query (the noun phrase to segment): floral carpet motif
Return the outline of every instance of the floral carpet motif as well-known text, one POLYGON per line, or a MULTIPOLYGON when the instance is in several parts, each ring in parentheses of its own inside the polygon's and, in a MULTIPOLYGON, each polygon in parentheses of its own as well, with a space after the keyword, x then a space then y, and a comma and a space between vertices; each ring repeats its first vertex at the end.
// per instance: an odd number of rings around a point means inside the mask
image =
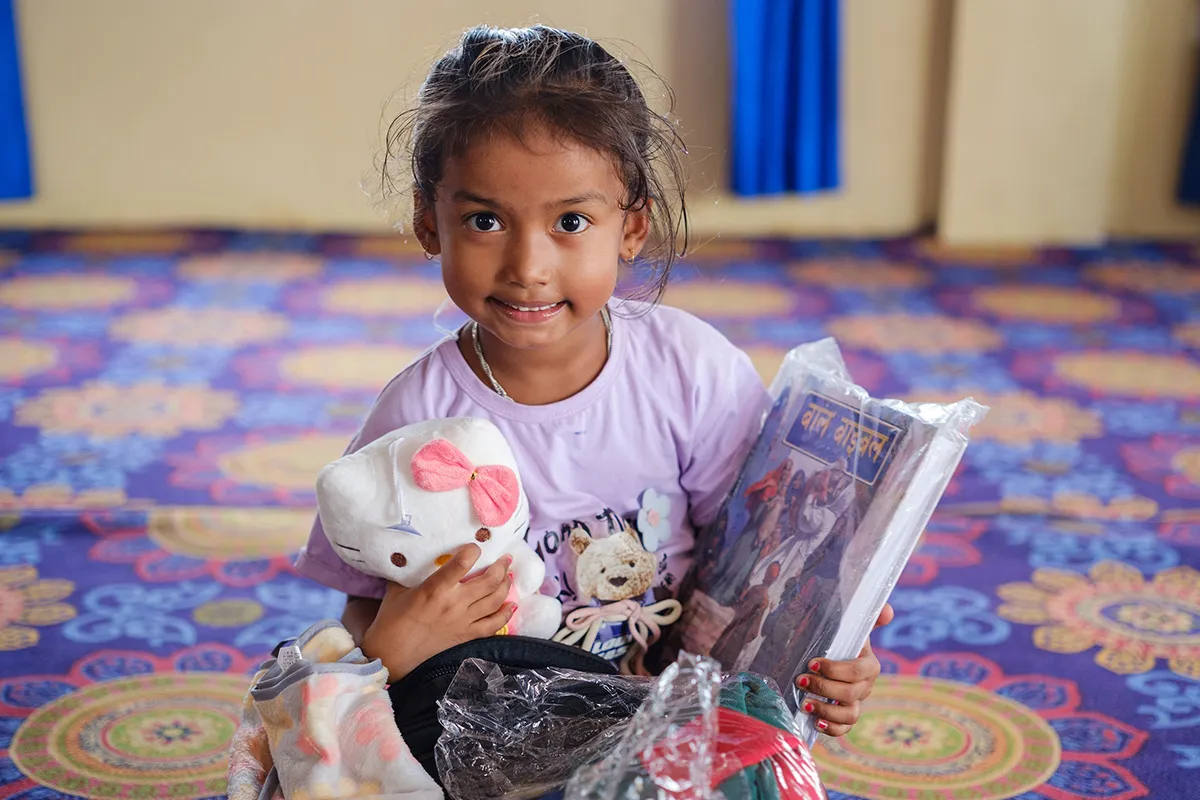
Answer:
MULTIPOLYGON (((677 267, 668 301, 706 318, 747 351, 767 380, 794 344, 836 335, 856 378, 876 394, 937 401, 972 394, 992 407, 892 598, 898 616, 873 638, 886 671, 852 735, 820 744, 816 753, 832 797, 1023 800, 1186 798, 1200 771, 1200 250, 1133 242, 1086 250, 955 250, 924 239, 852 242, 713 242, 677 267)), ((0 800, 124 797, 216 798, 224 792, 223 754, 250 672, 277 642, 340 610, 341 597, 295 575, 290 560, 308 533, 316 470, 340 453, 385 381, 462 320, 446 303, 437 268, 400 238, 184 231, 147 233, 0 233, 0 595, 0 800)))

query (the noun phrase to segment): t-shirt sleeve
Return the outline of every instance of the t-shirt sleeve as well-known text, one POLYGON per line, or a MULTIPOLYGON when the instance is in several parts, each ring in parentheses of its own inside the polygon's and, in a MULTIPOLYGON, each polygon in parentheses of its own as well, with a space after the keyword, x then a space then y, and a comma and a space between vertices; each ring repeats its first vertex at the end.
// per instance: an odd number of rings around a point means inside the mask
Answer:
POLYGON ((770 404, 769 395, 749 356, 729 343, 723 342, 730 356, 699 370, 698 383, 693 387, 694 425, 688 452, 683 464, 681 483, 689 498, 689 511, 692 524, 698 529, 707 526, 715 518, 759 432, 763 417, 770 404))
MULTIPOLYGON (((352 596, 384 598, 387 583, 384 579, 362 573, 337 556, 324 532, 319 515, 315 516, 308 541, 296 558, 295 567, 299 573, 324 585, 352 596)), ((397 385, 403 374, 382 392, 359 430, 345 450, 345 454, 355 452, 387 433, 415 420, 403 407, 397 385)))

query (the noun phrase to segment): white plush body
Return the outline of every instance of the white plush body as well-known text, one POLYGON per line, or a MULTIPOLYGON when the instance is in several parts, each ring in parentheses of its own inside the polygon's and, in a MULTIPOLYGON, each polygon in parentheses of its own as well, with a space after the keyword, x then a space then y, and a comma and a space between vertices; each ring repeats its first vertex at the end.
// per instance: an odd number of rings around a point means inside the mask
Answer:
POLYGON ((529 508, 512 450, 499 430, 490 422, 475 417, 426 421, 398 429, 323 468, 317 480, 317 499, 322 526, 335 551, 346 563, 363 572, 411 588, 421 584, 458 550, 472 542, 483 551, 474 572, 481 571, 507 554, 511 556, 517 612, 507 628, 510 633, 549 639, 560 628, 562 609, 557 599, 538 594, 545 575, 545 565, 523 539, 529 524, 529 508), (506 466, 516 474, 520 490, 516 512, 502 525, 484 526, 473 507, 467 487, 443 491, 427 491, 416 484, 411 464, 415 453, 436 438, 449 441, 476 466, 506 466))

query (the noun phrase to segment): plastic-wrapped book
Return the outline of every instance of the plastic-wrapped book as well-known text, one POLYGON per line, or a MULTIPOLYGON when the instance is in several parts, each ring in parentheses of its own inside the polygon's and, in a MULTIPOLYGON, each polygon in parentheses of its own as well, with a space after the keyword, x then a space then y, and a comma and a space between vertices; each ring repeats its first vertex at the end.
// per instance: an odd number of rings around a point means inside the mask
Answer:
MULTIPOLYGON (((712 656, 727 670, 750 671, 770 677, 778 684, 793 711, 798 711, 802 696, 792 681, 813 657, 848 659, 857 657, 963 455, 971 428, 987 411, 969 398, 952 404, 913 404, 873 398, 850 378, 835 340, 826 339, 791 350, 772 385, 773 406, 717 520, 700 538, 695 565, 680 588, 685 614, 674 630, 671 649, 712 656)), ((809 715, 799 714, 796 722, 810 746, 817 736, 809 715)))

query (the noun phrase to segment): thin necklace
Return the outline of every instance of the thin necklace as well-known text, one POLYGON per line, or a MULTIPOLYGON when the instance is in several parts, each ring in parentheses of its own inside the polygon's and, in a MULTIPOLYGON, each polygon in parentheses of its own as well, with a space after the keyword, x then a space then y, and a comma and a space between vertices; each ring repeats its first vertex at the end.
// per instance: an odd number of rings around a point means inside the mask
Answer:
MULTIPOLYGON (((494 391, 503 398, 511 400, 508 394, 495 378, 482 350, 477 322, 471 321, 471 329, 474 351, 485 375, 494 391)), ((605 305, 600 312, 606 331, 607 356, 611 356, 612 350, 612 326, 610 314, 608 309, 605 305)))

